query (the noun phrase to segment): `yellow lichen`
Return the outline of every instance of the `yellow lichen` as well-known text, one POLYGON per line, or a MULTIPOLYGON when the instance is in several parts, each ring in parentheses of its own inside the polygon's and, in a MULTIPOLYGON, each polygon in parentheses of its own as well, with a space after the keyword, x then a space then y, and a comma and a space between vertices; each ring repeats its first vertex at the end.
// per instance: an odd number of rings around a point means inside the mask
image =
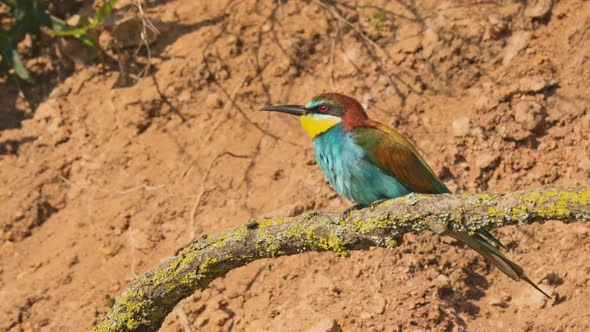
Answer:
POLYGON ((496 219, 500 219, 504 217, 504 214, 500 211, 493 207, 489 207, 487 211, 489 217, 491 217, 496 219))
POLYGON ((345 241, 340 238, 331 232, 328 238, 321 238, 316 242, 318 248, 328 251, 332 251, 339 255, 347 255, 349 254, 347 250, 345 250, 345 245, 346 245, 345 241))
POLYGON ((208 257, 204 259, 199 266, 199 272, 202 276, 202 274, 205 274, 210 271, 209 270, 210 265, 218 262, 218 259, 214 257, 208 257))
POLYGON ((515 207, 510 210, 510 219, 513 220, 520 220, 527 217, 529 213, 528 208, 526 205, 522 204, 515 207))
POLYGON ((392 248, 396 247, 397 245, 397 241, 393 240, 390 240, 386 242, 386 247, 391 249, 392 248))

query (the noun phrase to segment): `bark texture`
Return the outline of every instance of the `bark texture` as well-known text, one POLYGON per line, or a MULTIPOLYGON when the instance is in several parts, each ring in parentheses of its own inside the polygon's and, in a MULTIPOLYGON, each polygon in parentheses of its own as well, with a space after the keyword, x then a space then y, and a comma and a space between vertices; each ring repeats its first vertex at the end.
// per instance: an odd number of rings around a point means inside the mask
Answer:
POLYGON ((400 242, 404 233, 430 231, 443 235, 448 231, 473 231, 481 228, 490 229, 511 225, 520 225, 551 220, 557 220, 567 223, 575 221, 590 221, 590 188, 562 188, 546 187, 537 190, 510 192, 498 194, 412 195, 384 202, 372 208, 353 211, 345 218, 339 213, 315 212, 294 217, 252 220, 245 225, 211 237, 205 237, 191 244, 178 255, 152 269, 131 283, 118 299, 112 309, 92 331, 156 331, 178 302, 197 291, 206 288, 210 282, 234 269, 245 265, 257 259, 282 256, 313 251, 331 251, 344 256, 352 250, 361 250, 373 247, 395 248, 400 242))

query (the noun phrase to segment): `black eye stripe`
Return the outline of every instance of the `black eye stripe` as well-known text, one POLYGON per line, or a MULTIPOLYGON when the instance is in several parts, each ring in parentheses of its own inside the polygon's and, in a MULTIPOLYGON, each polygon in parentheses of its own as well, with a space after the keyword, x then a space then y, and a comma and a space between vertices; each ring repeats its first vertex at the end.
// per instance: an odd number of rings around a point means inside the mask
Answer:
POLYGON ((320 104, 310 109, 314 113, 330 115, 337 116, 341 116, 345 113, 345 109, 342 107, 337 105, 327 104, 320 104))

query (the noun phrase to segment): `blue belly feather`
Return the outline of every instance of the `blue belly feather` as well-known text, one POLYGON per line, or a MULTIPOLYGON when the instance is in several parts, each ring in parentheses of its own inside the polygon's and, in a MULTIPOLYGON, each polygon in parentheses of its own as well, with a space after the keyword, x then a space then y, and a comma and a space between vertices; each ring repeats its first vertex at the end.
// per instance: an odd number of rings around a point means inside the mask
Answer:
POLYGON ((380 199, 401 197, 411 192, 392 176, 385 173, 365 158, 366 152, 356 144, 350 134, 343 131, 342 124, 338 124, 313 140, 316 159, 318 163, 331 185, 338 193, 360 205, 367 206, 380 199))

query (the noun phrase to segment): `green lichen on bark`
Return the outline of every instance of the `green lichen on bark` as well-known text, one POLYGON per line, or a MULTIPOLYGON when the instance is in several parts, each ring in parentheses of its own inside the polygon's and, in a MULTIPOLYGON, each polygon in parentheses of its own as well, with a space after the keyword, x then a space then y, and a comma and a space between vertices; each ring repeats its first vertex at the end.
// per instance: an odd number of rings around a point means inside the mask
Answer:
POLYGON ((361 250, 374 246, 386 248, 393 248, 398 245, 405 233, 429 230, 441 234, 450 231, 474 231, 481 228, 489 229, 510 225, 559 220, 564 222, 581 221, 590 221, 590 188, 543 188, 538 190, 514 192, 499 194, 421 195, 416 194, 384 202, 374 207, 351 212, 344 220, 339 213, 316 212, 296 217, 252 220, 245 225, 193 243, 176 256, 149 271, 132 283, 121 295, 105 318, 95 327, 93 331, 156 331, 178 302, 196 291, 206 288, 210 282, 234 269, 258 259, 281 256, 313 251, 327 251, 346 256, 352 250, 361 250))

